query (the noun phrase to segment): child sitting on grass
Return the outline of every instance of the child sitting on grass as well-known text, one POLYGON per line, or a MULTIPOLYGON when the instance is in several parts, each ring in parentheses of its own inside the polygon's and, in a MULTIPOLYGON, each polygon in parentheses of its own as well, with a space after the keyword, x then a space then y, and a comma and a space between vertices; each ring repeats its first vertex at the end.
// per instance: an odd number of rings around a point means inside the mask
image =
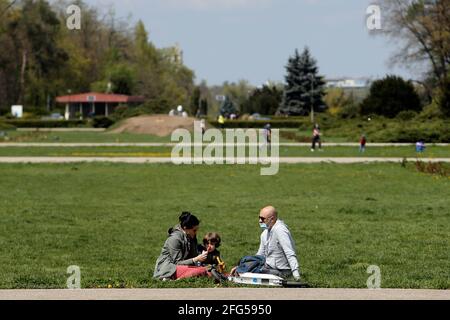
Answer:
POLYGON ((221 238, 219 234, 212 232, 211 233, 207 233, 203 239, 203 245, 199 245, 198 252, 202 252, 207 251, 208 253, 206 261, 203 262, 202 265, 207 265, 216 266, 217 270, 222 273, 226 267, 221 259, 220 253, 217 249, 221 243, 221 238))

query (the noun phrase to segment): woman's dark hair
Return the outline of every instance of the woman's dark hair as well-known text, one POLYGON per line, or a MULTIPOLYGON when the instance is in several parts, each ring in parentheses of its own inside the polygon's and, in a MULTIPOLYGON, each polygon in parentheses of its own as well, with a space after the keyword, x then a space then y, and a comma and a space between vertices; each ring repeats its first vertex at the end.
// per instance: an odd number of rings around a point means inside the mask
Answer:
POLYGON ((197 217, 193 215, 189 212, 183 212, 179 219, 181 227, 187 229, 192 229, 200 224, 200 222, 197 217))

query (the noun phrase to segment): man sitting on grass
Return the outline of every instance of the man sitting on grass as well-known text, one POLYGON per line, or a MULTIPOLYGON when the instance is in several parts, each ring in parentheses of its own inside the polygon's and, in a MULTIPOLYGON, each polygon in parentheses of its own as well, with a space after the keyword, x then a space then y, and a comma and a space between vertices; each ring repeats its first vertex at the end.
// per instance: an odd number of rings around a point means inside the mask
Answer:
MULTIPOLYGON (((261 237, 261 241, 257 256, 263 256, 265 259, 265 264, 260 273, 275 275, 286 279, 293 276, 296 281, 300 280, 299 264, 295 250, 295 243, 287 226, 283 221, 278 219, 278 212, 274 207, 270 206, 261 210, 259 217, 260 226, 263 230, 261 237)), ((230 271, 232 275, 236 274, 237 266, 230 271)))

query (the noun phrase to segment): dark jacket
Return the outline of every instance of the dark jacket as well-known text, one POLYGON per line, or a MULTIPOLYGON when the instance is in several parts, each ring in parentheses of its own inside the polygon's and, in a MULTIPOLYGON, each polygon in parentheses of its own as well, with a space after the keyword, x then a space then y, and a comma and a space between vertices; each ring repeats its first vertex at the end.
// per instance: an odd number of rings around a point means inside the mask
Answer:
MULTIPOLYGON (((216 265, 218 264, 217 257, 220 258, 220 253, 217 249, 210 253, 208 253, 207 259, 206 261, 201 264, 203 265, 216 265)), ((198 249, 199 254, 200 254, 204 251, 206 251, 206 249, 204 246, 200 245, 199 244, 197 251, 198 249)))
POLYGON ((166 278, 170 278, 175 274, 177 265, 190 265, 194 266, 195 264, 193 260, 198 255, 197 246, 197 239, 191 239, 185 234, 180 225, 178 225, 173 228, 169 229, 169 235, 156 262, 155 268, 153 276, 155 278, 161 279, 166 278))

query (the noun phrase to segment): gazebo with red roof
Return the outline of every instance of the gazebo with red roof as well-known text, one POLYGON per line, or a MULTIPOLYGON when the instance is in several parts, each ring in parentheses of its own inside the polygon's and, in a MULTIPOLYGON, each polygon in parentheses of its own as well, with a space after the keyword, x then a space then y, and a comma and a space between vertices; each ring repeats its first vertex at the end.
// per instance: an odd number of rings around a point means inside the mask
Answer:
POLYGON ((77 117, 77 114, 83 118, 90 115, 100 115, 109 116, 119 104, 125 104, 130 105, 142 103, 145 101, 144 97, 138 96, 132 96, 116 94, 92 93, 85 93, 73 95, 61 96, 56 98, 56 103, 66 104, 65 116, 66 120, 72 119, 77 117))

